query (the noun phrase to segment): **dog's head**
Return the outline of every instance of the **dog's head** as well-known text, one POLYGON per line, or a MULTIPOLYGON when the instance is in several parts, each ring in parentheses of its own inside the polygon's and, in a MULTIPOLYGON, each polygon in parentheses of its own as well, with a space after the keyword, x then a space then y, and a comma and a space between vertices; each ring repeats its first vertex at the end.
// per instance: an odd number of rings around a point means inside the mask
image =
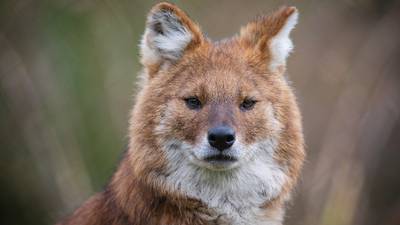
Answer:
POLYGON ((132 148, 141 148, 132 153, 139 167, 147 170, 168 171, 172 173, 185 164, 189 170, 215 172, 248 170, 251 166, 255 173, 263 173, 263 163, 271 168, 277 165, 282 173, 288 177, 296 178, 304 156, 300 117, 293 94, 284 76, 286 68, 286 60, 293 46, 289 36, 297 21, 298 13, 294 7, 284 7, 270 15, 259 17, 242 28, 238 36, 218 42, 212 42, 204 36, 199 27, 182 11, 170 3, 160 3, 153 8, 148 16, 146 28, 141 44, 141 61, 144 66, 141 88, 131 120, 131 130, 132 148))

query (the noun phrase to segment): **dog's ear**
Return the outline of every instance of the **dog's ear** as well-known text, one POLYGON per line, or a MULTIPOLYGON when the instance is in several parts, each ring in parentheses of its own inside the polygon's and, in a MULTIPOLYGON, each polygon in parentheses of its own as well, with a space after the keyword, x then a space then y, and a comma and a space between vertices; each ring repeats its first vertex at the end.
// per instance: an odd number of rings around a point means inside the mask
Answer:
POLYGON ((259 17, 242 28, 240 34, 240 43, 246 48, 256 52, 268 66, 271 72, 282 72, 284 69, 286 64, 286 60, 293 47, 290 37, 290 33, 297 23, 298 17, 298 10, 294 7, 283 7, 270 15, 268 15, 259 17))
POLYGON ((141 51, 141 61, 142 63, 148 71, 149 75, 155 74, 163 65, 174 63, 180 59, 186 51, 192 50, 198 47, 205 41, 198 25, 193 22, 183 11, 176 6, 170 3, 159 3, 152 8, 147 17, 146 28, 140 45, 141 51))

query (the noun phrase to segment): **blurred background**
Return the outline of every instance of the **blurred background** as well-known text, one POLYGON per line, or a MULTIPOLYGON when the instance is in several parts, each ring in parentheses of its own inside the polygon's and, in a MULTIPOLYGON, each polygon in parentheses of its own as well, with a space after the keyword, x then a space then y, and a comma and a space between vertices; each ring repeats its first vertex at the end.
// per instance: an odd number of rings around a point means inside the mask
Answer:
MULTIPOLYGON (((128 115, 133 101, 135 77, 139 69, 138 44, 144 28, 145 16, 155 1, 113 0, 0 0, 0 192, 0 225, 51 224, 70 212, 86 199, 106 184, 127 144, 128 115)), ((193 1, 174 1, 198 22, 211 39, 217 40, 235 34, 241 26, 258 14, 271 11, 284 4, 297 6, 301 13, 299 24, 292 34, 296 48, 288 63, 289 73, 303 113, 308 156, 301 179, 286 217, 286 225, 400 225, 400 1, 390 0, 323 0, 285 1, 249 0, 193 1)))

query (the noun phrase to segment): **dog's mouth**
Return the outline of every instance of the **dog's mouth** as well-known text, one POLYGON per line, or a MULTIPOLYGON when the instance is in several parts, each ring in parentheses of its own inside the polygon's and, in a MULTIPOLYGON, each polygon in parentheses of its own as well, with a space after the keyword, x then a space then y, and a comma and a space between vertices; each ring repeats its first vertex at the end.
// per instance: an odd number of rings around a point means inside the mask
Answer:
POLYGON ((215 155, 211 155, 204 158, 200 161, 198 161, 200 166, 205 167, 211 170, 222 171, 229 170, 234 168, 238 166, 239 159, 237 157, 225 154, 217 154, 215 155))
POLYGON ((237 160, 237 158, 229 155, 223 154, 216 154, 218 155, 214 155, 206 157, 206 158, 203 160, 211 163, 215 162, 216 163, 222 162, 221 163, 227 162, 226 163, 232 162, 236 162, 237 160))
POLYGON ((195 165, 200 167, 205 168, 216 171, 224 171, 233 169, 239 167, 241 164, 241 159, 240 154, 238 154, 237 150, 233 149, 229 149, 223 152, 210 148, 200 148, 195 151, 190 151, 191 155, 189 158, 191 163, 195 164, 195 165))

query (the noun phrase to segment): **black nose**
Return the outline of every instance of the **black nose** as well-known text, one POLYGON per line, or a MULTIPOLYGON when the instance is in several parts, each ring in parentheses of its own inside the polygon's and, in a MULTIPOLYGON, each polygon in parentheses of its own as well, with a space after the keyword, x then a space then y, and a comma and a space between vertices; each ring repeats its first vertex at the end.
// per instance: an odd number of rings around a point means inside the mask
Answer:
POLYGON ((227 126, 217 126, 210 129, 209 128, 208 134, 208 138, 209 144, 213 147, 214 147, 220 151, 222 151, 232 146, 235 141, 235 132, 231 127, 227 126))

